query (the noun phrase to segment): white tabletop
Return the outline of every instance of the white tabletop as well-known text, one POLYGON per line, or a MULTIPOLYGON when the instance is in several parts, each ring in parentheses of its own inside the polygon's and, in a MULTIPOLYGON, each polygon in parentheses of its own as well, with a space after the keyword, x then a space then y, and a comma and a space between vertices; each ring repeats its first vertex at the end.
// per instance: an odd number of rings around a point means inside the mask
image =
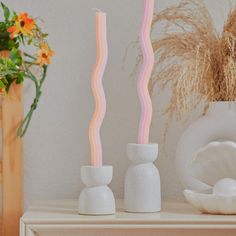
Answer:
POLYGON ((163 201, 162 206, 162 211, 158 213, 137 214, 124 212, 123 203, 121 200, 117 200, 117 212, 115 215, 103 216, 89 216, 79 215, 77 211, 78 207, 78 200, 52 200, 50 201, 38 201, 34 203, 22 218, 22 221, 27 224, 74 224, 92 227, 99 227, 99 226, 107 228, 121 227, 134 228, 132 227, 141 228, 190 228, 212 229, 210 228, 218 229, 236 229, 236 216, 209 215, 201 213, 190 205, 183 202, 163 201))

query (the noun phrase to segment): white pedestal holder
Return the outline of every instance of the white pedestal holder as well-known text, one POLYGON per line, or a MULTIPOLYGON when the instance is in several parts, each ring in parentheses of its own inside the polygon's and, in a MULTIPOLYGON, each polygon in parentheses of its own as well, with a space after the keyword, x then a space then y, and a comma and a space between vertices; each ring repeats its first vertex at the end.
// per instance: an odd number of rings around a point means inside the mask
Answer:
POLYGON ((127 147, 128 158, 132 163, 129 167, 126 174, 125 181, 124 198, 125 206, 125 210, 129 212, 143 213, 156 212, 160 211, 161 207, 161 199, 160 176, 158 170, 153 163, 157 159, 158 153, 158 144, 139 144, 129 143, 127 147))
POLYGON ((80 194, 79 199, 79 214, 90 215, 107 215, 115 213, 115 201, 114 196, 111 190, 107 185, 111 182, 113 173, 113 166, 102 166, 98 167, 92 166, 81 166, 81 175, 82 181, 86 186, 80 194))

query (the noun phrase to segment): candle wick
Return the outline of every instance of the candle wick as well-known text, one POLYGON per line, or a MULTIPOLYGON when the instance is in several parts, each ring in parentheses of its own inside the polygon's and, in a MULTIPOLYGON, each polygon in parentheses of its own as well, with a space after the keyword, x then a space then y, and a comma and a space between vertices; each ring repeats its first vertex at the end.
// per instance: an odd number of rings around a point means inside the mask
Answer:
POLYGON ((91 9, 97 12, 102 12, 101 9, 97 8, 93 8, 91 9))

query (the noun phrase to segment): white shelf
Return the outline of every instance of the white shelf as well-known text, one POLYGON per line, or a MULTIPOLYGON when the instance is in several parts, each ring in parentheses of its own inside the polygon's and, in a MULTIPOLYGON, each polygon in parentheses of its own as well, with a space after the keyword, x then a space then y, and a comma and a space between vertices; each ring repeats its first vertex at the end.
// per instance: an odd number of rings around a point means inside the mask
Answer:
MULTIPOLYGON (((21 236, 36 235, 35 232, 45 232, 45 235, 78 235, 79 231, 88 230, 107 230, 116 229, 123 230, 127 229, 132 230, 142 229, 157 230, 169 230, 173 229, 178 230, 229 230, 234 231, 234 235, 236 235, 236 216, 232 216, 212 215, 202 214, 187 203, 182 202, 164 201, 162 205, 162 210, 160 213, 142 214, 136 214, 124 212, 122 201, 118 200, 117 205, 118 209, 116 215, 104 216, 86 216, 78 215, 77 210, 77 200, 56 200, 52 201, 39 201, 33 205, 24 215, 21 220, 21 236), (56 232, 64 232, 71 231, 77 234, 58 234, 53 234, 54 230, 56 232)), ((87 233, 87 235, 96 235, 87 233)), ((98 234, 102 236, 106 234, 98 234)))

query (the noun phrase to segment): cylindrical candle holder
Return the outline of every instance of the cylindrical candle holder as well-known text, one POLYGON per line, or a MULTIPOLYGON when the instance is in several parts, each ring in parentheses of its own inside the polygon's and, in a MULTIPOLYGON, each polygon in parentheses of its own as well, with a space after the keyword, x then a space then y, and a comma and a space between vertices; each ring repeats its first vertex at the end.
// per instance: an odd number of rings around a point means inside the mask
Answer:
POLYGON ((86 186, 80 194, 79 199, 79 214, 90 215, 107 215, 115 213, 115 201, 114 196, 111 190, 107 185, 111 182, 113 173, 113 166, 81 166, 81 177, 82 181, 86 186))
POLYGON ((129 143, 127 147, 128 158, 132 163, 129 167, 126 174, 125 181, 124 198, 125 206, 125 210, 129 212, 140 213, 158 212, 161 208, 161 197, 160 176, 158 170, 153 163, 157 159, 158 153, 158 144, 139 144, 129 143))

